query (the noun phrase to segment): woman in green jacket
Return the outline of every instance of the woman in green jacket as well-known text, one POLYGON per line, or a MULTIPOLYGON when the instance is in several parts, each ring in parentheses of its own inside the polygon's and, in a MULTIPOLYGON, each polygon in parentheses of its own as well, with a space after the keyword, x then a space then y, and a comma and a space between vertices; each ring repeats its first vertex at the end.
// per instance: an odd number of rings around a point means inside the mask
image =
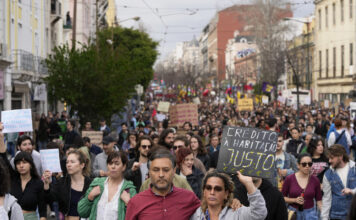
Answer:
POLYGON ((125 153, 114 151, 108 155, 107 162, 109 177, 95 178, 90 185, 84 197, 78 202, 78 212, 80 217, 85 218, 89 218, 89 220, 102 219, 112 219, 125 220, 126 206, 129 201, 136 193, 135 187, 132 182, 124 179, 124 174, 128 161, 125 153))

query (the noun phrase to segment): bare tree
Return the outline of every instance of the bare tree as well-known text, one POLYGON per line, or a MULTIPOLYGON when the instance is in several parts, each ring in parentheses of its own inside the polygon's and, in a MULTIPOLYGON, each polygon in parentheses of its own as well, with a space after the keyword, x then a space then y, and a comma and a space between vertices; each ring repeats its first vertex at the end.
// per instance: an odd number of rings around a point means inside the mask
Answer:
POLYGON ((259 49, 260 67, 260 74, 258 77, 259 82, 265 81, 270 83, 277 87, 278 81, 281 75, 285 73, 285 52, 286 50, 285 39, 290 30, 288 26, 285 22, 282 22, 283 18, 293 16, 288 0, 253 0, 254 7, 253 12, 248 20, 251 26, 251 30, 256 38, 256 43, 259 49))

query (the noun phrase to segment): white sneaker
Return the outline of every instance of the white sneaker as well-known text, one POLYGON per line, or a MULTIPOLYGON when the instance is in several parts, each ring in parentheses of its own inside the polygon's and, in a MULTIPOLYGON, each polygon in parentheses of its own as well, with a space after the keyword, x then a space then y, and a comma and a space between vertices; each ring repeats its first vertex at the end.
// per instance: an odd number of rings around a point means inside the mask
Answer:
POLYGON ((50 213, 50 217, 55 217, 55 215, 56 217, 55 212, 51 211, 50 213))

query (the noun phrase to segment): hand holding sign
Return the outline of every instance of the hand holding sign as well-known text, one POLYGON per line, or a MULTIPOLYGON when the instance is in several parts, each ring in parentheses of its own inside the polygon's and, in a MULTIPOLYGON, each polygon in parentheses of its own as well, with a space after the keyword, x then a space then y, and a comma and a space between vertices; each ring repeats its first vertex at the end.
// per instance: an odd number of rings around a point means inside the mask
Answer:
POLYGON ((277 133, 265 130, 251 128, 233 127, 227 126, 224 128, 217 168, 220 172, 235 173, 239 170, 243 175, 252 176, 263 178, 269 178, 272 176, 274 167, 275 155, 277 144, 277 133))
POLYGON ((239 179, 240 182, 245 186, 248 193, 249 194, 253 194, 256 190, 256 188, 253 183, 252 178, 253 177, 250 177, 242 175, 240 171, 237 171, 237 175, 239 179))

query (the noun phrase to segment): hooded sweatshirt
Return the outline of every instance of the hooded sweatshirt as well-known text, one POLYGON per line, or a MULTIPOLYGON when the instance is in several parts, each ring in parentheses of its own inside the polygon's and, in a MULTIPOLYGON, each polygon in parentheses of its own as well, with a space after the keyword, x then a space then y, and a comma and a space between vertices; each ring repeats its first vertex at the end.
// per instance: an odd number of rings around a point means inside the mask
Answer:
POLYGON ((0 219, 5 220, 9 219, 10 220, 23 220, 24 219, 21 207, 20 206, 16 201, 17 201, 15 197, 9 194, 5 194, 4 205, 2 206, 0 206, 0 219), (9 215, 10 209, 11 211, 10 219, 8 217, 9 215))

